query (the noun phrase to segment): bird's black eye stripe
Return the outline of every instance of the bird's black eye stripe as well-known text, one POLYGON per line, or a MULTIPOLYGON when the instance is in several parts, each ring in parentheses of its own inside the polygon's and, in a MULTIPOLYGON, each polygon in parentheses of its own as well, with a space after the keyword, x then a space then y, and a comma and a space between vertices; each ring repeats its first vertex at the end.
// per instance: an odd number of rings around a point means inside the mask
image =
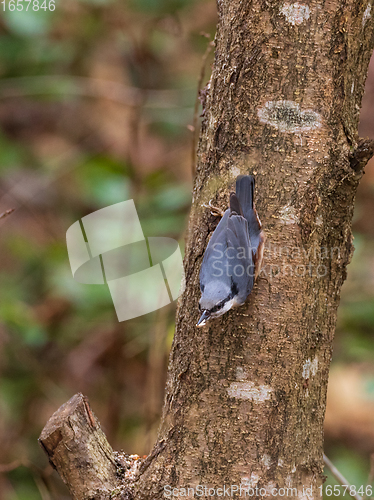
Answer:
POLYGON ((231 299, 236 296, 239 292, 238 288, 236 284, 236 282, 235 284, 231 278, 231 293, 229 297, 231 299))
POLYGON ((223 306, 226 301, 227 300, 223 301, 222 301, 215 306, 211 309, 210 310, 210 311, 208 312, 213 313, 219 310, 223 306))
POLYGON ((209 311, 212 313, 213 313, 219 310, 223 307, 225 303, 232 299, 232 298, 230 295, 229 297, 220 302, 209 311))

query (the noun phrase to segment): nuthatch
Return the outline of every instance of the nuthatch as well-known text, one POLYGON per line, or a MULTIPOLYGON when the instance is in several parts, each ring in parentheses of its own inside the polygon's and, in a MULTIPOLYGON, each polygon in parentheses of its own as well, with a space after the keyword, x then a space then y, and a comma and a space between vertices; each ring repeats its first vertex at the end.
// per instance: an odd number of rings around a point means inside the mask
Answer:
POLYGON ((197 325, 199 327, 205 325, 208 319, 218 317, 222 315, 233 307, 243 304, 252 290, 255 281, 261 269, 264 251, 265 235, 262 230, 262 226, 253 203, 255 182, 254 176, 237 176, 236 185, 236 193, 230 193, 230 207, 225 211, 208 244, 204 256, 200 271, 200 287, 202 295, 199 304, 199 308, 202 313, 197 325))

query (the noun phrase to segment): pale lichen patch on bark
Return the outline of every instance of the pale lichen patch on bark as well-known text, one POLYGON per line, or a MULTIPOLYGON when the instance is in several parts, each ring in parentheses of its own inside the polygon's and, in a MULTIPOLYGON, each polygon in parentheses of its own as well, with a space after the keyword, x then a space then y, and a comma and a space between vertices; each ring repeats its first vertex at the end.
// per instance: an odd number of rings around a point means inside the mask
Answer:
POLYGON ((317 226, 322 226, 323 224, 323 217, 320 215, 318 215, 315 222, 317 226))
POLYGON ((239 399, 246 400, 250 400, 256 402, 263 402, 266 400, 270 399, 272 392, 272 388, 268 386, 264 385, 257 386, 251 381, 246 382, 237 382, 231 383, 229 388, 227 389, 229 396, 239 399))
POLYGON ((310 358, 306 360, 303 366, 303 370, 302 375, 304 379, 309 379, 311 376, 315 376, 317 372, 318 368, 318 357, 316 356, 312 362, 310 358))
POLYGON ((244 476, 241 481, 241 486, 244 488, 253 488, 256 486, 260 479, 260 477, 257 473, 253 472, 252 472, 250 477, 244 476))
POLYGON ((371 18, 371 5, 369 2, 364 12, 362 20, 362 26, 364 27, 367 21, 367 20, 371 18))
POLYGON ((282 132, 299 133, 311 130, 321 126, 321 118, 319 114, 312 110, 301 110, 299 104, 293 101, 283 100, 278 101, 268 101, 262 108, 258 108, 257 113, 261 123, 270 125, 282 132))
POLYGON ((299 222, 299 218, 296 212, 294 207, 288 203, 280 210, 280 216, 279 218, 281 222, 287 225, 293 224, 297 224, 299 222))
POLYGON ((288 22, 293 25, 300 25, 310 17, 310 10, 309 6, 297 2, 292 4, 287 3, 283 4, 280 10, 281 14, 283 14, 288 22))
POLYGON ((265 453, 261 459, 262 464, 267 468, 270 468, 271 462, 272 461, 270 455, 266 454, 265 453))
POLYGON ((231 173, 234 178, 235 176, 235 178, 241 174, 241 172, 239 168, 235 166, 234 165, 231 169, 231 173))

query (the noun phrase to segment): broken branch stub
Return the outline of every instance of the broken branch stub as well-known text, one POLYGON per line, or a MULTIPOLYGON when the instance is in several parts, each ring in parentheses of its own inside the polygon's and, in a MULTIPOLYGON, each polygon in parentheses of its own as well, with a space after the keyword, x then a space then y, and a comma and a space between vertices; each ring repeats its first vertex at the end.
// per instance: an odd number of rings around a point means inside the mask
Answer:
POLYGON ((113 498, 114 490, 121 485, 114 453, 103 432, 98 421, 93 413, 87 400, 82 394, 78 393, 56 411, 48 421, 39 438, 39 442, 46 453, 52 466, 56 469, 68 487, 73 499, 77 500, 100 499, 106 499, 113 498))

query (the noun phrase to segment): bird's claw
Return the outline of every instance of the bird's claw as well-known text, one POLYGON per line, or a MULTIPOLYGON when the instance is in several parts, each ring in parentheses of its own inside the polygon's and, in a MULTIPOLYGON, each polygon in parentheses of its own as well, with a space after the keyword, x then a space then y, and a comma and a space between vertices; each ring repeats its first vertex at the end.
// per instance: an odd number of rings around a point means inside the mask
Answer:
POLYGON ((211 215, 223 217, 224 213, 224 211, 217 207, 213 206, 211 202, 213 200, 210 200, 208 204, 203 203, 202 206, 206 208, 209 208, 210 210, 211 215))

